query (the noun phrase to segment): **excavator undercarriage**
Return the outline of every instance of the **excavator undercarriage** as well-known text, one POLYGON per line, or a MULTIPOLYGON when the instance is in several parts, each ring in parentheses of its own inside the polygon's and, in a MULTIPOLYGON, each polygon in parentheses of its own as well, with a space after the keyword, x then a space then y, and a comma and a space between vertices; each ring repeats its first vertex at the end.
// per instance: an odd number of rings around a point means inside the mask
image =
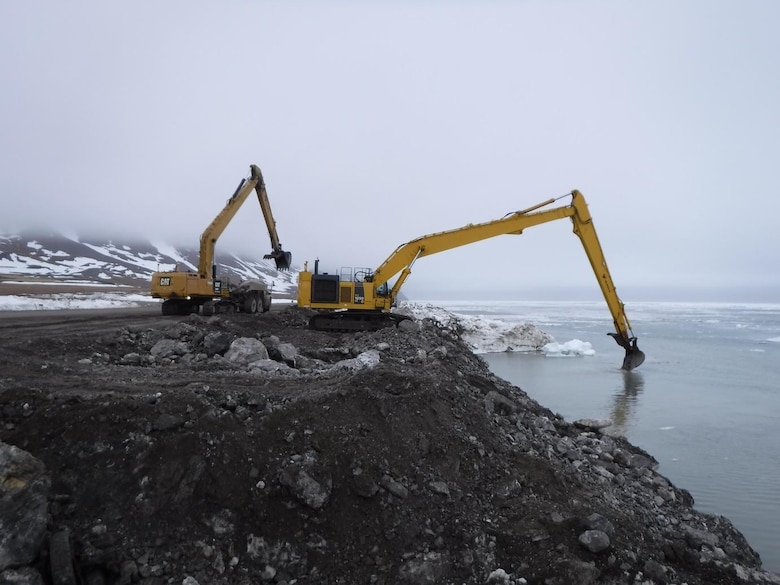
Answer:
POLYGON ((309 329, 324 331, 350 332, 361 331, 375 331, 392 326, 398 326, 402 321, 411 320, 408 316, 387 312, 367 310, 346 310, 331 312, 320 312, 309 319, 309 329))

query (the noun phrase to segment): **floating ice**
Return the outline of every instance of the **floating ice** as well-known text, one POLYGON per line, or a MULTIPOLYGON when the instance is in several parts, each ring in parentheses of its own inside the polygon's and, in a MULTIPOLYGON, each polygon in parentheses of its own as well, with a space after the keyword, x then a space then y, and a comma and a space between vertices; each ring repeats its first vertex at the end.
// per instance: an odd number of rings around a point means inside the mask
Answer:
POLYGON ((534 325, 527 323, 509 322, 501 320, 455 314, 435 305, 424 303, 404 302, 398 312, 419 320, 430 319, 442 328, 458 331, 461 337, 470 347, 474 353, 494 353, 510 351, 517 352, 540 352, 545 345, 554 342, 554 338, 534 325))
POLYGON ((577 339, 573 339, 562 344, 555 342, 548 343, 542 347, 542 351, 550 357, 592 356, 596 354, 590 343, 577 339))

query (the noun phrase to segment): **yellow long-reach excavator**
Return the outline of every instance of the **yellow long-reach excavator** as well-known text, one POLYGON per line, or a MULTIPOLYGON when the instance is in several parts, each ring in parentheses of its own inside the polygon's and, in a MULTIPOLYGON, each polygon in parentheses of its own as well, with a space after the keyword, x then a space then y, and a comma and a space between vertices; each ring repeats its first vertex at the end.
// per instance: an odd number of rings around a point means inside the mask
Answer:
POLYGON ((615 332, 609 333, 626 352, 622 367, 626 370, 634 369, 643 363, 645 356, 639 349, 624 310, 624 306, 618 297, 584 197, 578 190, 564 196, 547 200, 524 210, 510 213, 500 219, 423 236, 400 246, 376 269, 342 269, 339 275, 319 274, 317 261, 314 272, 308 271, 308 262, 299 274, 297 306, 319 311, 309 321, 310 328, 318 330, 351 331, 374 330, 397 323, 405 317, 389 312, 396 304, 396 299, 416 260, 423 257, 505 234, 521 235, 525 228, 565 218, 571 218, 574 233, 580 238, 613 319, 615 332), (570 204, 543 210, 541 209, 569 195, 571 199, 570 204), (398 278, 391 287, 388 280, 400 273, 398 278))
POLYGON ((261 171, 256 165, 250 165, 250 175, 242 180, 222 210, 201 235, 200 244, 198 272, 179 270, 153 273, 151 284, 151 297, 163 299, 162 313, 166 315, 199 312, 202 306, 203 314, 208 315, 218 312, 229 312, 240 311, 250 313, 270 310, 271 294, 266 284, 258 279, 248 279, 236 284, 218 278, 214 257, 217 240, 252 191, 256 192, 271 241, 272 251, 264 256, 265 259, 274 259, 278 270, 288 270, 291 264, 291 253, 283 250, 279 239, 261 171))

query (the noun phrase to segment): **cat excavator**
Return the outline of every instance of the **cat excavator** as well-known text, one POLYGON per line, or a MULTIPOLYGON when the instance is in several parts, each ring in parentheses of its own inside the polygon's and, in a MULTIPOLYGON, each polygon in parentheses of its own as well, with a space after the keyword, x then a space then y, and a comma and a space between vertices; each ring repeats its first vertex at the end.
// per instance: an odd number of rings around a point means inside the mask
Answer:
POLYGON ((358 268, 343 268, 340 274, 319 273, 319 260, 315 261, 314 272, 309 271, 307 262, 298 277, 298 306, 319 311, 309 319, 309 327, 316 330, 345 331, 369 331, 399 323, 407 317, 389 311, 395 306, 400 289, 411 273, 412 266, 420 258, 504 234, 521 235, 526 228, 569 217, 573 224, 573 232, 580 238, 613 319, 615 332, 609 334, 626 351, 622 369, 631 370, 642 364, 645 358, 644 354, 637 346, 637 342, 625 313, 623 304, 618 297, 584 197, 579 191, 575 190, 565 196, 549 199, 526 209, 510 213, 499 219, 423 236, 400 246, 376 269, 358 268), (546 209, 542 209, 566 197, 571 197, 570 204, 546 209), (399 274, 392 287, 389 280, 399 274))
POLYGON ((198 313, 202 307, 203 315, 211 315, 217 312, 240 312, 252 313, 269 311, 271 303, 271 293, 265 283, 258 279, 250 279, 234 284, 229 279, 223 280, 218 277, 214 259, 216 242, 236 213, 252 191, 256 192, 271 241, 272 251, 264 256, 265 259, 273 259, 278 270, 288 270, 291 264, 291 253, 283 250, 279 239, 261 171, 256 165, 250 165, 250 175, 242 180, 222 210, 203 232, 200 239, 198 272, 176 269, 172 271, 153 273, 151 284, 151 297, 162 299, 162 315, 198 313))

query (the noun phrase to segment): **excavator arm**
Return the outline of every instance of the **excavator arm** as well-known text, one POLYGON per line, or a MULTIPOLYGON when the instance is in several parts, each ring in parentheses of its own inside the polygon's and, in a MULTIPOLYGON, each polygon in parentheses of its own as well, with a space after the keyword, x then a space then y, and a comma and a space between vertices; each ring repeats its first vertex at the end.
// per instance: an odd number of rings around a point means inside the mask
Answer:
POLYGON ((255 165, 251 165, 251 177, 257 181, 255 189, 271 241, 272 249, 271 253, 264 255, 264 259, 274 259, 278 270, 288 270, 291 265, 291 253, 283 251, 276 228, 276 223, 273 217, 264 181, 260 169, 255 165))
POLYGON ((390 298, 395 300, 414 263, 419 258, 505 234, 520 235, 526 228, 568 217, 573 223, 573 231, 580 238, 613 319, 616 333, 609 333, 626 351, 622 369, 630 370, 644 363, 644 354, 637 348, 637 339, 633 334, 622 303, 618 297, 584 197, 578 190, 570 192, 571 204, 546 210, 539 210, 560 199, 550 199, 527 209, 511 213, 500 219, 479 224, 472 224, 456 229, 432 234, 418 238, 400 246, 367 279, 378 289, 396 275, 401 273, 390 292, 390 298))
POLYGON ((283 251, 276 229, 276 224, 271 211, 261 171, 256 165, 250 165, 250 177, 243 179, 223 209, 203 232, 200 239, 199 274, 200 278, 208 278, 213 268, 216 242, 244 202, 252 191, 256 192, 271 240, 272 252, 263 256, 267 259, 274 258, 278 270, 284 270, 289 269, 291 264, 291 253, 283 251))

